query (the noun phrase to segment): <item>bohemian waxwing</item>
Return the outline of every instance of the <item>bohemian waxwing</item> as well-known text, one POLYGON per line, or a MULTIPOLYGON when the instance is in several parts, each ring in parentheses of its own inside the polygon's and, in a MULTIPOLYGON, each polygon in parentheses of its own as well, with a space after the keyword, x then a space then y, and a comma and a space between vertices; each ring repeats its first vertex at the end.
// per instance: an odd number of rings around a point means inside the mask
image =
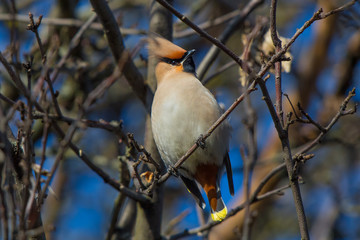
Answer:
MULTIPOLYGON (((157 80, 157 87, 152 106, 151 121, 154 139, 162 159, 167 167, 173 166, 189 149, 196 141, 200 135, 205 133, 209 128, 221 115, 222 111, 216 100, 209 90, 203 86, 196 76, 194 63, 192 56, 195 50, 187 51, 165 39, 156 36, 148 38, 150 55, 158 58, 159 62, 156 67, 155 72, 157 80)), ((227 121, 219 126, 205 142, 205 147, 197 149, 178 169, 178 173, 189 191, 193 195, 200 207, 204 209, 206 204, 195 181, 201 185, 207 195, 211 211, 211 216, 214 221, 221 221, 226 217, 227 209, 222 199, 219 184, 220 177, 224 164, 226 167, 230 192, 234 195, 234 189, 228 149, 230 134, 230 127, 227 121)))

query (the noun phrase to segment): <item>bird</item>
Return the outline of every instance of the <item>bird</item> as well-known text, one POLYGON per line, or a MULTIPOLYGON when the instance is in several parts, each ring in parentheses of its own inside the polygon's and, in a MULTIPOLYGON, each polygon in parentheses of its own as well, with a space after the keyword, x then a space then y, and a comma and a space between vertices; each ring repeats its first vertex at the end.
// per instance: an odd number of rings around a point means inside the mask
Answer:
MULTIPOLYGON (((168 168, 173 170, 174 165, 190 148, 215 122, 222 115, 223 110, 219 105, 212 93, 200 82, 196 75, 193 57, 195 50, 186 50, 159 36, 150 36, 148 40, 149 56, 157 58, 158 62, 155 67, 155 74, 157 82, 157 88, 155 92, 151 109, 151 124, 154 139, 162 160, 168 168)), ((211 216, 213 221, 221 221, 227 216, 227 208, 222 198, 219 185, 222 172, 225 166, 227 174, 230 194, 234 196, 234 187, 230 160, 228 152, 231 127, 226 120, 217 127, 213 133, 207 138, 203 147, 196 150, 176 171, 191 194, 201 208, 205 210, 206 204, 197 184, 201 185, 207 196, 210 207, 211 216)))

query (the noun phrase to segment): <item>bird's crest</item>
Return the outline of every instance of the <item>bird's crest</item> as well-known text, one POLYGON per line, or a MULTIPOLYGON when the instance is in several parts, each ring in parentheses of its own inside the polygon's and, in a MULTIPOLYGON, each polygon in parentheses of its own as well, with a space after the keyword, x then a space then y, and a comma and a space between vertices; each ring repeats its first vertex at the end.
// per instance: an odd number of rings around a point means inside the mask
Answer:
POLYGON ((149 36, 148 39, 148 47, 150 55, 153 55, 157 57, 164 58, 174 59, 178 59, 182 58, 187 51, 186 50, 182 48, 163 38, 156 36, 149 36))

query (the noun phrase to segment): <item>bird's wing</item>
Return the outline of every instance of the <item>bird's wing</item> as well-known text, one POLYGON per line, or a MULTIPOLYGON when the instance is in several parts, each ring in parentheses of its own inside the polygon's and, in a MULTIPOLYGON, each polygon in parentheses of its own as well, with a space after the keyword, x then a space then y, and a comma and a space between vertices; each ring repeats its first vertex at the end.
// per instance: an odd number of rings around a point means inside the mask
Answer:
POLYGON ((233 196, 234 194, 234 190, 233 175, 232 171, 231 164, 230 160, 229 155, 227 152, 226 155, 224 157, 224 162, 226 169, 228 181, 230 194, 233 196))
POLYGON ((188 190, 192 195, 193 196, 200 207, 200 208, 205 209, 206 204, 197 185, 195 181, 190 179, 183 176, 180 176, 182 180, 186 186, 188 190))

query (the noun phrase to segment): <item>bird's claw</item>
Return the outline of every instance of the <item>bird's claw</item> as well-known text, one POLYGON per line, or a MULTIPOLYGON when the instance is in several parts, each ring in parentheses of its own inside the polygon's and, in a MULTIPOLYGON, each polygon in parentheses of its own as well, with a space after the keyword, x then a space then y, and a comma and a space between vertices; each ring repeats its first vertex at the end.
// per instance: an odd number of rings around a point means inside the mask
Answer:
POLYGON ((196 143, 200 148, 204 149, 205 147, 205 140, 202 134, 201 134, 197 140, 196 139, 196 143))
POLYGON ((179 175, 177 169, 176 170, 173 166, 169 166, 168 168, 168 172, 172 175, 173 175, 177 177, 179 177, 179 175))

